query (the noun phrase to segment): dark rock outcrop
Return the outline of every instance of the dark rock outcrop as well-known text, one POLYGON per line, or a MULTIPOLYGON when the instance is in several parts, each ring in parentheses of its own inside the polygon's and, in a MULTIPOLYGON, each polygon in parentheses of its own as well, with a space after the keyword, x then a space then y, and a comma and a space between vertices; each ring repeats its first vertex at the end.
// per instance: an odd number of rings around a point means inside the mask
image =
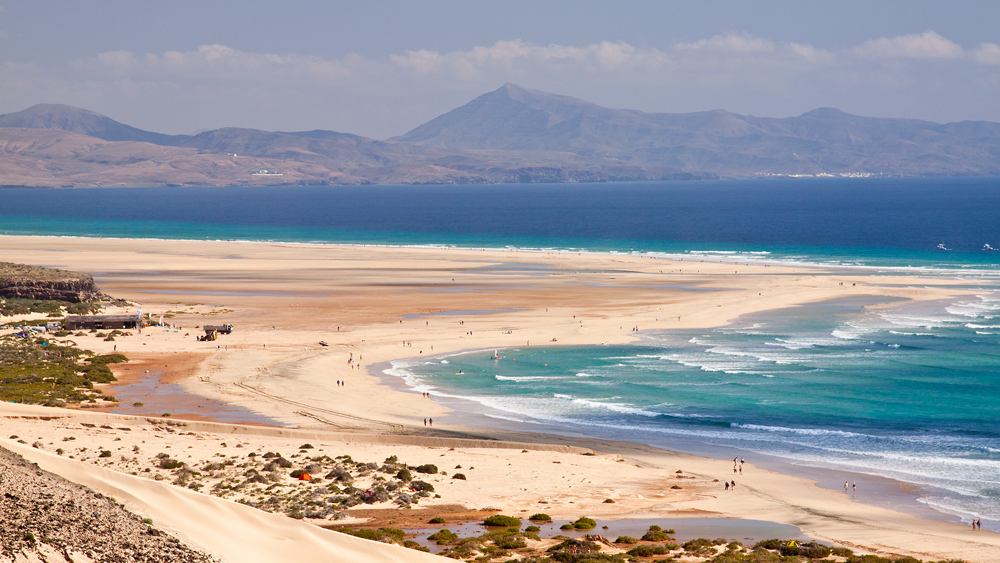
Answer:
POLYGON ((76 303, 101 299, 103 296, 90 275, 78 272, 3 262, 0 262, 0 297, 46 300, 56 300, 76 303))

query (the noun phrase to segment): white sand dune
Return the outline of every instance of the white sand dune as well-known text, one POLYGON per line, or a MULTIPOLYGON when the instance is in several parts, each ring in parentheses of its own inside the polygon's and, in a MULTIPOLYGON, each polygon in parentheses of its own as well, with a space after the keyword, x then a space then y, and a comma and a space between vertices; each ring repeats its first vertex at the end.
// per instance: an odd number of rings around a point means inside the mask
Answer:
POLYGON ((140 516, 151 518, 156 526, 168 531, 189 545, 203 550, 227 562, 273 562, 330 560, 335 561, 394 563, 413 563, 450 560, 442 557, 397 546, 370 541, 327 530, 280 515, 260 511, 231 501, 197 493, 181 488, 111 471, 18 444, 8 443, 7 447, 44 469, 115 499, 140 516))

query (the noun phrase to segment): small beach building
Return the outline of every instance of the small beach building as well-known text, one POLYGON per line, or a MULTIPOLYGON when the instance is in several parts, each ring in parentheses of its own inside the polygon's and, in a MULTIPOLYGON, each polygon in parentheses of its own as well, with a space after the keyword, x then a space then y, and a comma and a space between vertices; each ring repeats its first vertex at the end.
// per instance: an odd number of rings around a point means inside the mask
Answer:
POLYGON ((106 329, 137 329, 140 321, 137 315, 77 315, 73 316, 67 316, 62 326, 67 330, 106 329))

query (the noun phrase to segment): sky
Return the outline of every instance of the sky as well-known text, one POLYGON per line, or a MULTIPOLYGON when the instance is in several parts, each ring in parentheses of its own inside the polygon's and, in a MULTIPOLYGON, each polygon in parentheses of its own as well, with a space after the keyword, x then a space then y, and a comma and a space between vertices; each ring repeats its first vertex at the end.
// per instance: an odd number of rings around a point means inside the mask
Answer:
POLYGON ((383 139, 399 135, 506 83, 575 97, 608 107, 675 113, 720 109, 757 116, 786 117, 830 106, 858 115, 923 119, 938 122, 970 120, 1000 121, 1000 3, 995 0, 930 1, 922 0, 673 0, 596 2, 588 0, 294 1, 225 0, 107 1, 0 0, 0 115, 41 103, 62 103, 93 110, 135 127, 171 134, 190 133, 228 126, 287 131, 327 129, 383 139))

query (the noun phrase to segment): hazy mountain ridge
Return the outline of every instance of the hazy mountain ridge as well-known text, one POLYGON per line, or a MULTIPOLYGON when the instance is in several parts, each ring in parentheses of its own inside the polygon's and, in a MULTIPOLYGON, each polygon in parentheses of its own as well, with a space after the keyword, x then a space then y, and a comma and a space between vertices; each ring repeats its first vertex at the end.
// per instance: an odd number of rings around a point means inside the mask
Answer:
POLYGON ((177 146, 190 137, 185 135, 169 135, 142 130, 123 124, 103 115, 87 110, 59 104, 38 104, 18 112, 0 115, 0 127, 40 129, 58 129, 86 135, 108 141, 137 141, 169 146, 177 146))
POLYGON ((872 118, 852 115, 833 108, 819 108, 796 117, 778 118, 746 116, 720 110, 681 114, 654 113, 606 108, 581 100, 506 84, 395 138, 384 141, 333 131, 273 132, 242 128, 223 128, 192 135, 166 135, 130 127, 92 111, 46 103, 0 117, 0 185, 53 186, 122 185, 380 184, 565 182, 836 174, 908 175, 1000 175, 1000 123, 971 121, 943 124, 911 119, 872 118))
POLYGON ((392 140, 445 149, 466 148, 569 151, 583 156, 614 158, 642 166, 661 165, 729 177, 771 174, 865 173, 903 175, 951 174, 994 175, 1000 172, 1000 124, 988 122, 935 123, 911 119, 858 117, 832 108, 820 108, 793 118, 761 118, 717 110, 684 114, 655 114, 606 108, 578 100, 507 84, 392 140))

